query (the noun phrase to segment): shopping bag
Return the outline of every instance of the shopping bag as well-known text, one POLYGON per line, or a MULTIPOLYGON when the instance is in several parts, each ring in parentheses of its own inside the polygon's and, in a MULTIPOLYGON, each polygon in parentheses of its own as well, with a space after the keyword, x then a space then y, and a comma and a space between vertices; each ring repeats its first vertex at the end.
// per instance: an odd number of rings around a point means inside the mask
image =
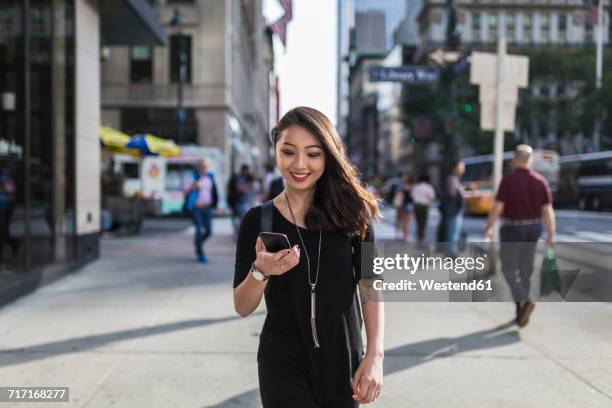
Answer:
POLYGON ((541 288, 540 293, 542 297, 554 291, 561 293, 561 282, 553 248, 548 247, 545 252, 542 264, 541 273, 541 288))

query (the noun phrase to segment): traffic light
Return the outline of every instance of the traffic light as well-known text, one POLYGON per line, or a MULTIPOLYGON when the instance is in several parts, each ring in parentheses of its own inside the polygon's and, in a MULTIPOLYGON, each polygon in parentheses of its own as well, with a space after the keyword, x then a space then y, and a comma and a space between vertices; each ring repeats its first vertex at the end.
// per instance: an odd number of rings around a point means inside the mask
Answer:
POLYGON ((464 111, 468 113, 471 113, 473 111, 473 107, 472 104, 468 103, 465 103, 464 106, 464 111))

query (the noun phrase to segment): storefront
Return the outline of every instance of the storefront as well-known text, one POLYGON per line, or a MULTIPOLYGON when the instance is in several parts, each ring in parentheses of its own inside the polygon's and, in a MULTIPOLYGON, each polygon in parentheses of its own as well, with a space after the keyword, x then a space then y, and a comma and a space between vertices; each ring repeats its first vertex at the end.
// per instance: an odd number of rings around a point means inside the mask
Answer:
POLYGON ((163 44, 165 40, 162 28, 148 2, 141 0, 96 1, 92 0, 3 0, 0 4, 0 304, 7 301, 11 294, 2 296, 1 290, 13 289, 16 294, 25 286, 33 288, 97 257, 99 252, 99 162, 100 150, 98 138, 100 107, 99 83, 100 47, 106 43, 116 44, 126 37, 125 43, 163 44))

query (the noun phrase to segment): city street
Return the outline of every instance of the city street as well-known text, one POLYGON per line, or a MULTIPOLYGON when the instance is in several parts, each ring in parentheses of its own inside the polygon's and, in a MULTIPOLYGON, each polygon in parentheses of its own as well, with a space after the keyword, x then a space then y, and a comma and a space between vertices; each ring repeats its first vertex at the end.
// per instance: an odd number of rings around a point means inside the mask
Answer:
MULTIPOLYGON (((378 357, 384 344, 384 388, 372 407, 399 408, 600 408, 612 408, 612 33, 610 1, 578 1, 254 0, 69 0, 0 2, 0 407, 39 407, 38 401, 15 401, 15 390, 34 399, 68 387, 66 401, 44 401, 46 406, 89 408, 261 408, 257 361, 260 336, 264 361, 278 369, 276 353, 290 336, 267 335, 299 328, 321 344, 322 372, 322 392, 270 381, 270 395, 289 390, 291 398, 329 400, 326 385, 336 383, 335 366, 349 376, 355 367, 357 312, 349 257, 376 276, 373 291, 382 291, 386 319, 383 341, 380 304, 366 305, 365 321, 370 329, 370 353, 378 357), (257 262, 264 272, 289 274, 271 279, 270 322, 264 302, 245 319, 234 310, 233 288, 236 247, 230 214, 238 214, 285 191, 287 229, 289 244, 302 246, 298 269, 295 258, 257 262), (342 231, 363 229, 376 204, 367 191, 386 198, 375 226, 374 257, 367 242, 358 251, 334 231, 323 231, 318 242, 302 238, 298 225, 322 222, 342 231), (504 203, 505 228, 483 235, 487 218, 457 213, 497 214, 496 199, 504 203), (555 204, 556 242, 540 231, 540 217, 551 227, 553 215, 547 203, 555 204), (404 227, 412 223, 404 241, 394 222, 398 211, 404 227), (417 243, 417 215, 421 234, 426 220, 425 239, 417 243)), ((263 276, 254 271, 237 293, 240 314, 253 309, 252 296, 263 276)), ((380 386, 380 362, 370 354, 356 376, 380 386)), ((363 303, 379 295, 360 285, 363 303)), ((312 370, 293 364, 307 377, 312 370)), ((287 380, 281 366, 275 377, 287 380)), ((268 238, 287 245, 282 236, 268 238)))
MULTIPOLYGON (((217 219, 214 223, 215 235, 208 243, 209 264, 196 264, 192 249, 192 229, 188 220, 146 220, 142 234, 134 237, 105 236, 101 241, 101 258, 82 269, 0 309, 0 386, 69 386, 71 403, 48 403, 49 407, 260 407, 256 363, 257 338, 266 314, 263 306, 249 318, 239 318, 232 308, 233 248, 229 219, 217 219)), ((612 407, 612 305, 608 303, 539 303, 528 327, 519 330, 513 323, 514 303, 387 303, 385 381, 382 397, 372 407, 612 407)), ((559 211, 559 235, 599 241, 612 240, 612 214, 559 211)), ((465 229, 470 236, 480 233, 484 218, 466 218, 465 229)), ((376 225, 378 239, 391 239, 395 232, 388 221, 376 225)), ((0 403, 0 407, 27 407, 28 403, 0 403)), ((432 214, 428 236, 432 237, 436 214, 432 214)))

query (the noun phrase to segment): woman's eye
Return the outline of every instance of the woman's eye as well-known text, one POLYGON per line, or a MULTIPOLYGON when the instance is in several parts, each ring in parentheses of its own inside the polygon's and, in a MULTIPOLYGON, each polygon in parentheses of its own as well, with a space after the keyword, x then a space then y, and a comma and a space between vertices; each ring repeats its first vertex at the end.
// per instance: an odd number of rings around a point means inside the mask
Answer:
POLYGON ((282 153, 286 155, 292 155, 293 153, 292 151, 286 150, 282 150, 282 153))
POLYGON ((307 155, 310 156, 308 157, 315 158, 320 156, 320 153, 312 153, 307 155))

